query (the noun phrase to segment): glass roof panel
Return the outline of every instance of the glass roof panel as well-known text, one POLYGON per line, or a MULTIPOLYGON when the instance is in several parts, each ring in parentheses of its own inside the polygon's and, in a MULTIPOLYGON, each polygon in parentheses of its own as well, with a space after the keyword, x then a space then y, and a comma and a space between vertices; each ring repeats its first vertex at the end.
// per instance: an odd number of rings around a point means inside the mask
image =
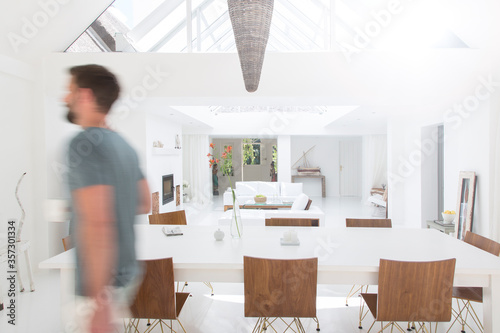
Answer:
MULTIPOLYGON (((109 40, 115 32, 124 36, 129 45, 123 49, 116 51, 135 52, 236 52, 233 32, 228 13, 227 0, 116 0, 103 15, 107 14, 107 22, 115 22, 120 28, 108 27, 106 36, 101 36, 100 30, 91 27, 83 34, 81 43, 86 45, 79 47, 78 39, 68 51, 85 50, 89 48, 89 40, 96 45, 91 47, 97 52, 115 51, 109 40), (103 39, 108 47, 102 47, 103 39), (190 15, 186 14, 190 7, 190 15)), ((337 50, 339 43, 352 44, 360 30, 365 29, 367 24, 374 19, 373 13, 387 8, 387 3, 377 0, 274 0, 274 8, 267 51, 273 52, 324 51, 332 49, 337 50)), ((405 43, 412 46, 412 38, 417 46, 438 47, 467 47, 458 38, 445 27, 440 27, 452 42, 430 40, 433 33, 423 36, 408 33, 405 43)), ((394 21, 387 33, 368 47, 399 47, 402 39, 390 38, 390 30, 405 30, 405 26, 400 22, 405 20, 394 21)), ((423 8, 423 13, 428 12, 423 8)), ((102 20, 101 16, 96 21, 102 20)))

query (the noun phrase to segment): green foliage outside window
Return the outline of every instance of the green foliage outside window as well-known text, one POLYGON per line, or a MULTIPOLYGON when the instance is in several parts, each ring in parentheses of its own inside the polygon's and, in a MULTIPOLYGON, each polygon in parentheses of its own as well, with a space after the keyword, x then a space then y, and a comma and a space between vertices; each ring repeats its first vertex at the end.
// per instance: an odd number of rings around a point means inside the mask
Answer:
POLYGON ((260 165, 260 157, 261 149, 260 144, 261 140, 259 139, 243 139, 243 164, 246 165, 260 165))
POLYGON ((274 167, 277 173, 278 168, 277 159, 277 145, 273 145, 272 148, 272 162, 274 162, 274 167))

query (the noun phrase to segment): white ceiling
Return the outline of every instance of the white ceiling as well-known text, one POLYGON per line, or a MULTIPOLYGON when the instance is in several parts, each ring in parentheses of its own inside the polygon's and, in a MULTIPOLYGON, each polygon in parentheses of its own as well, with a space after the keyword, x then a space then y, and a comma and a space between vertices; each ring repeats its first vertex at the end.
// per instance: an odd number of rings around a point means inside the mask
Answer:
MULTIPOLYGON (((392 2, 381 0, 337 0, 333 1, 325 0, 290 1, 276 0, 275 6, 280 12, 274 14, 279 25, 294 24, 299 18, 302 25, 309 21, 311 29, 315 28, 317 37, 323 38, 323 42, 314 44, 329 50, 339 50, 339 42, 351 43, 370 22, 380 22, 375 17, 387 12, 391 3, 399 3, 398 12, 391 15, 387 25, 382 24, 381 32, 372 37, 366 49, 382 49, 388 52, 404 52, 413 53, 414 57, 398 57, 412 63, 408 73, 402 73, 402 77, 420 74, 432 76, 433 71, 422 62, 421 51, 439 48, 482 48, 490 46, 497 32, 491 25, 494 20, 492 13, 498 12, 500 5, 490 0, 482 0, 478 2, 463 0, 431 0, 392 2), (324 8, 332 15, 330 23, 325 24, 318 8, 324 8), (294 10, 302 6, 312 9, 309 13, 294 10), (316 14, 317 20, 311 20, 316 14), (328 34, 331 41, 325 39, 328 34)), ((327 105, 325 114, 311 114, 296 112, 253 112, 233 114, 215 114, 209 110, 215 105, 198 106, 182 105, 158 109, 158 105, 170 105, 160 98, 148 101, 155 111, 182 124, 187 132, 226 133, 233 135, 240 134, 271 133, 267 135, 292 134, 355 134, 382 133, 386 131, 388 115, 393 111, 389 108, 367 105, 327 105)), ((287 45, 296 45, 298 51, 306 49, 305 34, 300 37, 294 29, 273 28, 271 32, 269 52, 286 52, 290 49, 280 50, 279 40, 288 39, 287 45)), ((217 19, 227 21, 223 13, 226 5, 224 0, 192 0, 193 7, 215 5, 204 17, 213 19, 206 24, 213 24, 217 19)), ((193 30, 192 52, 206 52, 210 50, 199 50, 196 39, 200 36, 206 36, 207 40, 220 41, 221 36, 227 34, 227 25, 218 36, 212 26, 193 30)), ((130 27, 135 34, 143 28, 149 14, 160 20, 159 13, 150 8, 130 27)), ((400 85, 403 91, 394 91, 394 95, 405 99, 405 91, 419 90, 419 85, 411 86, 415 80, 407 79, 406 85, 400 85)), ((363 57, 357 57, 348 68, 366 71, 363 57)), ((186 41, 185 36, 178 39, 174 35, 186 34, 185 30, 172 28, 162 35, 174 34, 167 38, 186 41)), ((135 0, 118 0, 114 3, 132 3, 132 12, 146 2, 135 0)), ((312 98, 298 97, 293 100, 294 105, 310 105, 312 98)), ((218 99, 219 105, 235 105, 232 96, 218 99)), ((160 0, 154 4, 169 7, 174 3, 160 0)), ((224 51, 235 52, 234 45, 230 47, 226 39, 224 51)), ((184 46, 176 52, 190 52, 191 48, 184 46)), ((255 97, 246 105, 257 105, 258 101, 255 97)), ((221 52, 220 45, 216 48, 207 47, 213 51, 221 52)), ((186 11, 176 9, 178 14, 184 15, 186 11)), ((174 9, 170 7, 167 14, 173 13, 174 9)), ((187 18, 180 18, 184 23, 189 22, 187 18)), ((456 95, 463 95, 462 91, 457 90, 456 95)), ((379 82, 382 87, 387 82, 379 82)), ((183 1, 177 1, 182 6, 183 1)))

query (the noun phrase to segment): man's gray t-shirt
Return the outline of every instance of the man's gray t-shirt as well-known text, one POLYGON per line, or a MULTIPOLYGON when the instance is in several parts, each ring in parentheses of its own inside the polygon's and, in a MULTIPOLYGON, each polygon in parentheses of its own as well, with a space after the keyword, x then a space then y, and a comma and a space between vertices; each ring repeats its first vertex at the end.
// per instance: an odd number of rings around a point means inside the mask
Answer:
MULTIPOLYGON (((125 286, 141 273, 136 259, 135 250, 135 236, 133 227, 138 203, 138 181, 144 178, 139 166, 137 155, 131 146, 117 133, 107 129, 92 127, 88 127, 71 141, 68 153, 69 173, 68 178, 70 191, 94 185, 111 185, 114 189, 114 211, 116 218, 117 254, 116 271, 112 273, 115 281, 110 281, 110 285, 121 287, 125 286)), ((76 259, 77 263, 76 280, 76 294, 85 296, 83 289, 81 258, 82 254, 79 250, 78 242, 76 242, 76 259)), ((74 233, 77 234, 79 225, 78 216, 73 214, 74 233)))

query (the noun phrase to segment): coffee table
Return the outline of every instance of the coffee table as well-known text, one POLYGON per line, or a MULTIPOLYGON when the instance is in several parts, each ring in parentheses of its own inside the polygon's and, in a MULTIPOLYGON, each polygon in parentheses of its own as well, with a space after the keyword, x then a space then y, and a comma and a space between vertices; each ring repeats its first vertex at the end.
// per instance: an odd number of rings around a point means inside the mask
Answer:
POLYGON ((248 209, 281 209, 279 208, 289 209, 292 207, 292 203, 284 203, 280 201, 278 202, 277 202, 256 203, 252 200, 250 200, 241 206, 241 208, 248 209))

